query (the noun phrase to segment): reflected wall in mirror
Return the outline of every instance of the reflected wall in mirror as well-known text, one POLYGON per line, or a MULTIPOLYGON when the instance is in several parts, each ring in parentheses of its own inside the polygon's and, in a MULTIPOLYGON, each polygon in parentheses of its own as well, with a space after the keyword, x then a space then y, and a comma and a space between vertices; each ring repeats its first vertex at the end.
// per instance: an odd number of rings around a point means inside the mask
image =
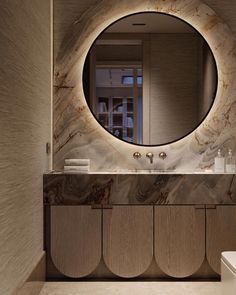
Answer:
POLYGON ((115 136, 127 142, 142 145, 163 145, 180 139, 192 132, 204 119, 212 107, 216 93, 217 85, 217 72, 216 63, 211 50, 202 36, 191 26, 178 18, 166 14, 145 12, 128 16, 119 20, 107 28, 94 42, 87 56, 83 73, 83 84, 85 96, 90 109, 98 121, 104 128, 115 136))

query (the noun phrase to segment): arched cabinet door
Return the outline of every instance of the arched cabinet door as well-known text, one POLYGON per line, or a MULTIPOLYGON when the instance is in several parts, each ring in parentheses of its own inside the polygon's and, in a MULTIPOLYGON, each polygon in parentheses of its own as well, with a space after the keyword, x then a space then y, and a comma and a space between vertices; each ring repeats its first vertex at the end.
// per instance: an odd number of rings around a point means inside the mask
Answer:
POLYGON ((127 278, 136 277, 145 272, 151 263, 153 255, 153 206, 137 206, 114 206, 112 210, 103 210, 103 249, 104 261, 111 272, 121 277, 127 278))
POLYGON ((204 261, 205 253, 205 211, 204 207, 184 206, 155 206, 154 239, 154 251, 156 262, 163 272, 170 276, 178 278, 182 278, 190 276, 198 270, 204 261))
POLYGON ((101 210, 94 210, 89 206, 51 206, 51 254, 52 260, 57 269, 63 274, 69 277, 78 278, 86 276, 93 272, 100 262, 101 256, 101 210))
POLYGON ((212 209, 209 205, 206 211, 206 238, 207 236, 206 245, 206 251, 207 259, 210 265, 216 273, 220 274, 220 266, 221 252, 226 251, 236 251, 236 206, 231 205, 229 206, 213 206, 212 209))

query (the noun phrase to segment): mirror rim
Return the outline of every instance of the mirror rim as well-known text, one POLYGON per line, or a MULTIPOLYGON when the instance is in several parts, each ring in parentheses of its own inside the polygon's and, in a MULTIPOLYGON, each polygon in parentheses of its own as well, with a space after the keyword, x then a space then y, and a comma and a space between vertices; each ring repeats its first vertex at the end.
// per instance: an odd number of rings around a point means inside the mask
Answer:
MULTIPOLYGON (((172 144, 177 142, 185 138, 190 135, 198 129, 204 122, 208 116, 211 112, 215 103, 217 95, 219 88, 219 75, 216 58, 211 47, 209 43, 200 31, 195 28, 192 24, 188 22, 184 19, 178 16, 165 12, 151 10, 149 11, 142 11, 128 14, 117 19, 111 23, 100 32, 93 41, 89 48, 87 52, 83 63, 82 76, 82 89, 86 104, 89 110, 97 122, 107 133, 111 135, 115 138, 125 143, 140 147, 160 147, 172 144), (84 70, 85 68, 86 62, 89 57, 91 51, 96 42, 103 33, 112 26, 118 22, 126 18, 135 15, 142 14, 146 14, 151 13, 165 15, 169 17, 177 19, 182 22, 191 27, 196 33, 200 35, 207 45, 210 52, 213 58, 215 67, 216 83, 214 93, 211 104, 210 104, 206 113, 193 129, 182 136, 174 140, 159 144, 141 144, 133 142, 129 142, 125 140, 120 138, 104 127, 100 122, 92 109, 89 104, 84 90, 85 78, 84 70)), ((139 34, 145 34, 144 32, 139 34)))

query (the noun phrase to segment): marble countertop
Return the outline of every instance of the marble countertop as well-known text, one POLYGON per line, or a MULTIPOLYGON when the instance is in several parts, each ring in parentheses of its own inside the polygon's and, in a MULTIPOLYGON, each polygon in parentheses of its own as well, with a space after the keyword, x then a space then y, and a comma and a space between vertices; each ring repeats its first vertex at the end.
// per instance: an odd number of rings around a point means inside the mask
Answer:
POLYGON ((49 171, 44 173, 46 174, 65 175, 69 174, 88 175, 115 175, 113 174, 121 175, 144 174, 159 175, 165 174, 170 175, 174 174, 177 175, 194 174, 221 175, 233 175, 236 173, 217 173, 211 170, 201 171, 185 171, 165 170, 167 171, 161 170, 140 170, 136 169, 138 170, 129 170, 109 171, 91 171, 87 172, 73 171, 49 171))
POLYGON ((164 172, 154 171, 156 172, 142 171, 119 171, 81 173, 72 173, 54 172, 44 174, 44 204, 57 205, 74 205, 97 204, 236 204, 236 178, 234 174, 195 173, 191 172, 164 172))

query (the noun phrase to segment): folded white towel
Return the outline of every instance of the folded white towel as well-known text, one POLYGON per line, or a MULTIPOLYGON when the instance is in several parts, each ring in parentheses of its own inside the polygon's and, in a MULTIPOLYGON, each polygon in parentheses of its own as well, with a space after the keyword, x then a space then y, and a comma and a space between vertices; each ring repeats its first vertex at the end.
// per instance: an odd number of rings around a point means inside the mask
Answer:
POLYGON ((65 165, 68 166, 89 166, 90 164, 90 159, 65 159, 65 165))
POLYGON ((64 166, 64 171, 75 171, 88 172, 89 170, 89 166, 64 166))

